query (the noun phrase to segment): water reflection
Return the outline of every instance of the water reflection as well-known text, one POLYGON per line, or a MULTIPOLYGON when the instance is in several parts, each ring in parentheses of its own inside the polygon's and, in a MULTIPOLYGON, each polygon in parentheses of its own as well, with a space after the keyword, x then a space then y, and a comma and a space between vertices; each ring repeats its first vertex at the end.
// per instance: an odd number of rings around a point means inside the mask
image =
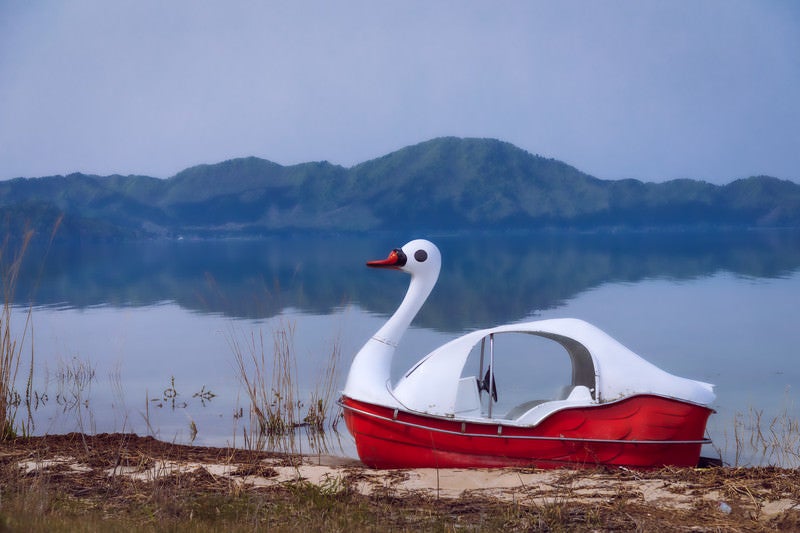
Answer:
MULTIPOLYGON (((46 260, 32 253, 17 292, 17 303, 31 301, 43 307, 34 310, 36 361, 31 400, 37 413, 36 427, 27 423, 37 434, 76 431, 131 431, 194 444, 249 446, 258 444, 246 394, 233 362, 230 339, 264 333, 269 341, 274 330, 296 323, 297 396, 307 403, 334 346, 339 345, 344 356, 334 390, 340 391, 351 357, 397 306, 409 281, 404 274, 364 268, 365 260, 385 257, 389 250, 410 240, 408 235, 356 238, 186 242, 153 242, 51 249, 46 260), (95 377, 86 384, 84 367, 95 377)), ((698 234, 447 236, 434 237, 445 255, 440 282, 399 349, 392 371, 396 379, 422 356, 463 330, 539 316, 543 318, 574 316, 589 320, 667 372, 717 384, 718 398, 708 431, 725 456, 734 456, 733 414, 764 410, 762 421, 796 420, 798 371, 794 359, 798 340, 796 295, 800 289, 800 235, 794 232, 698 234), (791 403, 790 416, 779 418, 784 400, 791 403)), ((333 431, 330 442, 315 443, 308 435, 294 441, 304 450, 319 454, 342 445, 333 431)), ((516 389, 511 376, 497 376, 503 400, 512 403, 516 389)), ((26 309, 16 308, 15 325, 24 324, 26 309)), ((26 371, 21 371, 17 390, 26 391, 26 371)), ((345 446, 353 447, 346 430, 341 433, 345 446)), ((755 427, 748 418, 741 425, 755 427)))
MULTIPOLYGON (((42 305, 81 309, 100 305, 123 306, 146 306, 172 300, 186 310, 243 318, 270 318, 289 308, 323 316, 347 304, 356 304, 372 313, 391 314, 402 297, 407 281, 406 276, 366 270, 364 260, 384 257, 391 248, 405 244, 407 237, 378 237, 296 238, 193 242, 160 241, 52 248, 45 259, 41 253, 29 253, 27 274, 18 287, 17 300, 42 305)), ((439 283, 415 323, 422 327, 451 332, 516 320, 559 305, 585 291, 609 282, 635 282, 651 278, 690 279, 727 271, 740 276, 770 278, 786 276, 800 268, 800 233, 788 231, 765 232, 624 234, 554 234, 470 236, 441 236, 434 239, 443 251, 443 268, 439 283)))

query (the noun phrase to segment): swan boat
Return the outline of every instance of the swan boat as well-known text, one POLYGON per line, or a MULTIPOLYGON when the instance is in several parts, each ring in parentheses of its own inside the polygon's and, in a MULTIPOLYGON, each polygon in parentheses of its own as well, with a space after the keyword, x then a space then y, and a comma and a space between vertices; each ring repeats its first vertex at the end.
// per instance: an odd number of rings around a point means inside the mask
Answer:
POLYGON ((397 310, 354 357, 340 401, 348 430, 353 435, 360 460, 372 468, 460 468, 516 466, 546 468, 607 465, 640 468, 698 465, 702 445, 711 442, 703 436, 715 395, 711 384, 674 376, 651 364, 591 324, 578 319, 552 319, 507 325, 470 332, 434 350, 413 366, 393 385, 390 376, 392 360, 399 342, 437 282, 442 259, 438 248, 427 240, 415 240, 391 252, 387 259, 367 262, 369 267, 395 269, 412 275, 406 295, 397 310), (572 368, 571 381, 558 396, 544 400, 532 398, 504 412, 498 412, 494 368, 515 362, 495 354, 495 342, 507 334, 525 334, 551 340, 567 351, 572 368), (465 366, 470 354, 480 354, 477 375, 466 375, 465 366))

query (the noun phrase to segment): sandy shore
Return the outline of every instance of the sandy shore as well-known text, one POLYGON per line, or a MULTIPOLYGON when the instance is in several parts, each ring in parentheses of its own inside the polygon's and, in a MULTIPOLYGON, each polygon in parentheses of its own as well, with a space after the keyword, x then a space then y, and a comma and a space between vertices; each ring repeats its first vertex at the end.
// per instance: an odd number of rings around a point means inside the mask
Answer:
POLYGON ((310 483, 325 491, 349 490, 368 496, 391 494, 395 497, 421 497, 440 500, 489 499, 529 506, 542 506, 566 502, 588 506, 610 505, 620 501, 636 504, 639 508, 662 514, 674 512, 686 517, 701 511, 721 524, 742 522, 772 527, 779 524, 800 528, 800 471, 771 468, 745 469, 720 468, 698 469, 666 469, 640 472, 627 469, 557 470, 516 469, 437 469, 373 470, 365 467, 356 460, 329 456, 299 457, 238 450, 171 445, 150 438, 131 435, 99 435, 91 437, 72 434, 18 440, 0 444, 0 464, 15 467, 22 476, 34 476, 57 472, 61 483, 69 484, 71 478, 80 483, 122 477, 143 482, 152 482, 171 476, 191 474, 197 478, 250 490, 294 483, 310 483))

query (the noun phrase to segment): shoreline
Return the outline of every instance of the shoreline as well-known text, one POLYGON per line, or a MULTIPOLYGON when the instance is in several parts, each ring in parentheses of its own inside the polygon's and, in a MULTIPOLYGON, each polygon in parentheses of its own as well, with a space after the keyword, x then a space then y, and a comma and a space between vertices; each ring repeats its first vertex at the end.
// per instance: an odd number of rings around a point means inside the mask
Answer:
POLYGON ((667 529, 695 526, 728 529, 795 529, 800 527, 800 470, 763 467, 666 468, 649 471, 615 468, 539 470, 526 468, 373 470, 352 459, 327 455, 296 455, 172 444, 147 437, 119 433, 92 435, 72 433, 39 437, 21 437, 0 443, 0 460, 4 486, 48 485, 79 500, 93 497, 93 488, 115 483, 137 488, 130 494, 132 499, 144 489, 191 478, 195 490, 223 494, 262 494, 300 486, 319 491, 375 503, 389 497, 404 505, 460 508, 466 502, 473 506, 538 510, 563 507, 585 517, 587 513, 624 513, 642 520, 655 516, 667 529))

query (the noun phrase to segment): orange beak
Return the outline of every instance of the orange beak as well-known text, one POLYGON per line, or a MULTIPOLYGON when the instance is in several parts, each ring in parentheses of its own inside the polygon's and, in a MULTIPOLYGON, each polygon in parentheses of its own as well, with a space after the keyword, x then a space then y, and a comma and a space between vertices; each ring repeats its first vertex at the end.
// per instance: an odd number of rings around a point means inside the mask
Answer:
POLYGON ((369 261, 365 264, 369 267, 398 269, 405 265, 407 260, 406 256, 401 249, 394 249, 385 260, 380 260, 369 261))

